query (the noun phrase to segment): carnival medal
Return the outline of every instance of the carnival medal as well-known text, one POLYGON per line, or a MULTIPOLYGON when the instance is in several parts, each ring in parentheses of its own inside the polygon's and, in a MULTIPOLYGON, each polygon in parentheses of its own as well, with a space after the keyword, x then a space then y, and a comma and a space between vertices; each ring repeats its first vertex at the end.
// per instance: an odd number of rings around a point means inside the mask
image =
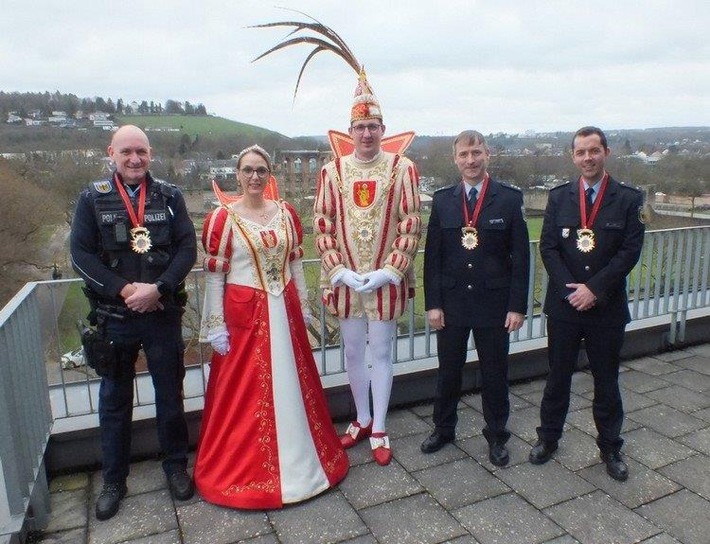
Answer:
POLYGON ((462 190, 463 213, 465 226, 460 230, 462 231, 461 242, 462 247, 467 250, 475 250, 479 244, 479 239, 476 227, 481 211, 485 195, 487 191, 489 179, 488 173, 486 174, 481 186, 480 194, 477 200, 471 217, 469 218, 468 204, 466 198, 466 191, 462 190))
POLYGON ((591 252, 595 247, 594 232, 590 229, 577 229, 577 239, 576 244, 577 248, 580 252, 587 253, 591 252))
POLYGON ((476 228, 466 226, 462 228, 462 232, 461 243, 464 248, 468 250, 472 250, 476 248, 479 242, 476 228))
POLYGON ((602 203, 608 182, 608 173, 605 172, 603 176, 597 196, 588 217, 587 211, 583 177, 579 177, 579 204, 581 223, 582 228, 577 230, 576 248, 583 253, 588 253, 594 250, 596 246, 592 226, 597 216, 602 203))
POLYGON ((149 251, 152 246, 149 230, 143 225, 145 214, 145 208, 147 188, 145 179, 140 184, 138 202, 138 212, 136 212, 124 186, 117 174, 114 174, 114 183, 127 211, 130 221, 133 227, 129 232, 131 237, 130 246, 133 251, 139 254, 143 254, 149 251))
POLYGON ((141 226, 130 229, 131 240, 130 244, 133 251, 140 254, 144 254, 150 250, 152 246, 152 242, 147 228, 141 226))

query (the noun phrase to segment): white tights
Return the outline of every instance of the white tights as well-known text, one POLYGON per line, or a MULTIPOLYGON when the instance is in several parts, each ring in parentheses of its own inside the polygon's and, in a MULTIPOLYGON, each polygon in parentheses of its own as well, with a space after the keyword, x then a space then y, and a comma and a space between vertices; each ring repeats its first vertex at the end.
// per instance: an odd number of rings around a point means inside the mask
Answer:
POLYGON ((357 412, 357 421, 362 426, 367 426, 372 419, 373 422, 372 432, 385 432, 385 422, 393 380, 392 345, 397 321, 369 321, 365 318, 340 319, 341 334, 345 352, 347 373, 357 412), (368 369, 365 354, 369 340, 372 370, 368 369), (373 413, 371 417, 369 398, 372 389, 373 413))

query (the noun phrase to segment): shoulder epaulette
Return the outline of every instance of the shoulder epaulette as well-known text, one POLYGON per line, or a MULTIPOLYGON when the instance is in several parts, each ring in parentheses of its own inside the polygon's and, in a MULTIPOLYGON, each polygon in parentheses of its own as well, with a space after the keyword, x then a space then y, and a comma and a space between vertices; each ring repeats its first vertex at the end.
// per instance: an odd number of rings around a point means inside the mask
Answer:
POLYGON ((560 188, 568 186, 570 182, 569 180, 566 181, 550 189, 550 191, 553 191, 560 188))
POLYGON ((445 186, 436 190, 435 189, 435 193, 441 192, 455 188, 458 184, 459 183, 455 183, 447 186, 445 186))
POLYGON ((501 182, 499 182, 502 187, 522 193, 522 189, 519 187, 515 185, 507 183, 501 182))
POLYGON ((625 184, 625 182, 619 182, 620 187, 624 188, 625 189, 629 189, 639 193, 643 190, 639 187, 634 186, 625 184))

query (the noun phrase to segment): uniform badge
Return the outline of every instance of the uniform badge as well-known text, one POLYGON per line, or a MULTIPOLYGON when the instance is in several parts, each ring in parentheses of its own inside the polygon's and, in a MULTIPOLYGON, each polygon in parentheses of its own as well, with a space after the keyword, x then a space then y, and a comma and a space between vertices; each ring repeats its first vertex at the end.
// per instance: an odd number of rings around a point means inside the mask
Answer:
POLYGON ((577 229, 577 240, 576 244, 577 248, 580 252, 587 253, 591 252, 595 248, 594 233, 591 229, 577 229))
POLYGON ((376 180, 358 180, 353 185, 353 200, 356 206, 363 208, 367 208, 374 202, 376 190, 376 180))
POLYGON ((564 238, 568 238, 570 233, 570 229, 568 228, 563 228, 561 234, 563 239, 564 238))
POLYGON ((101 194, 106 194, 111 192, 112 188, 111 183, 107 180, 100 181, 95 181, 93 184, 96 191, 101 194))
POLYGON ((151 241, 148 229, 144 227, 135 227, 130 230, 131 240, 130 245, 132 250, 137 253, 142 254, 147 253, 152 246, 152 241, 151 241))

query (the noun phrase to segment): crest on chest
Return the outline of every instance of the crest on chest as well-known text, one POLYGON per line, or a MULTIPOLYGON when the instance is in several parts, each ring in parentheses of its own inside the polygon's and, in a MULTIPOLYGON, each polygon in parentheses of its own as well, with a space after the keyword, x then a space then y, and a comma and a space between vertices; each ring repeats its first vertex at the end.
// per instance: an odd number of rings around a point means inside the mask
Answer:
POLYGON ((352 198, 355 205, 361 208, 366 208, 372 205, 375 199, 376 193, 376 180, 358 180, 353 183, 352 190, 352 198))

